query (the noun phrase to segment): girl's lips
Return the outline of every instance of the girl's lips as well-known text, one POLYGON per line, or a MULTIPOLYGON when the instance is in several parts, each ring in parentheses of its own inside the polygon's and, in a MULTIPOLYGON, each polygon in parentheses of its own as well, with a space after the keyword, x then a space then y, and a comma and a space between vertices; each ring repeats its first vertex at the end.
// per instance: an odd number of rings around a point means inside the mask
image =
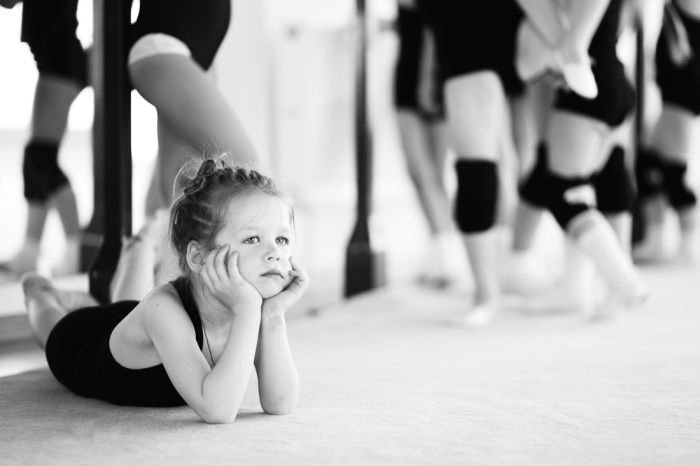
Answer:
POLYGON ((278 278, 283 279, 285 278, 283 274, 281 272, 277 271, 270 271, 262 274, 261 275, 268 278, 278 278))

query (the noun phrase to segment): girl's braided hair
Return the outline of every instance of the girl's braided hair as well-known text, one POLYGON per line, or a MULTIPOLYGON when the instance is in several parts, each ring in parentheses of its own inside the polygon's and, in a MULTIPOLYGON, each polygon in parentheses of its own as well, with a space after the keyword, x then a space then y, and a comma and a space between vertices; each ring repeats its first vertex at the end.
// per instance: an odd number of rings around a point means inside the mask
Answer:
MULTIPOLYGON (((187 264, 187 249, 190 242, 195 241, 208 251, 215 247, 215 239, 225 224, 227 207, 232 199, 256 193, 261 193, 285 199, 271 178, 254 170, 233 166, 226 155, 186 163, 179 172, 175 182, 176 191, 182 191, 171 207, 170 220, 170 238, 172 246, 177 254, 180 270, 189 276, 189 268, 187 264)), ((293 222, 293 215, 290 207, 290 216, 293 222)))

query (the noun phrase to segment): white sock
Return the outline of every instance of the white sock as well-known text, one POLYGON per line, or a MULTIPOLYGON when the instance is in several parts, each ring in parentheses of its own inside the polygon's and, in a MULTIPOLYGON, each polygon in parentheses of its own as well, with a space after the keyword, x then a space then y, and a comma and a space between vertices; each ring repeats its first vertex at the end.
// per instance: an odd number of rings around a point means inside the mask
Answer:
POLYGON ((646 298, 647 290, 632 263, 630 257, 626 254, 613 230, 598 211, 590 211, 584 214, 586 218, 575 219, 577 225, 571 230, 575 232, 573 241, 577 248, 593 261, 598 271, 606 280, 614 291, 620 293, 632 304, 639 304, 646 298))

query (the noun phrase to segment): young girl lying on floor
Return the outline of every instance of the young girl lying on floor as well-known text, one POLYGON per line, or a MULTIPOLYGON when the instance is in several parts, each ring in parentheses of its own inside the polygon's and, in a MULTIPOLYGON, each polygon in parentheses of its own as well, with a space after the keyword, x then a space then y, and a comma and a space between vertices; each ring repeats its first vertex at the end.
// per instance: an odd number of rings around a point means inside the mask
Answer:
POLYGON ((77 394, 122 405, 143 406, 175 406, 188 404, 208 423, 228 423, 234 421, 249 381, 253 364, 257 373, 261 406, 267 414, 289 413, 297 403, 298 377, 286 335, 285 312, 302 295, 308 284, 308 276, 302 267, 292 259, 293 211, 270 179, 254 171, 228 166, 223 158, 205 160, 170 210, 170 240, 179 258, 181 277, 154 289, 141 301, 123 301, 71 311, 62 303, 61 295, 46 279, 35 274, 27 274, 22 281, 31 326, 38 341, 44 348, 50 369, 58 380, 77 394))

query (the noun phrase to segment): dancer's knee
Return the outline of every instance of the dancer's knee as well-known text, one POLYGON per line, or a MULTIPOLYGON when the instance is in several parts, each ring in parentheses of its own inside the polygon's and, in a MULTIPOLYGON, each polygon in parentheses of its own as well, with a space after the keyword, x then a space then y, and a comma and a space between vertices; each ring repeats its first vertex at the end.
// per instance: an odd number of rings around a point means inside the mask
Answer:
POLYGON ((663 162, 657 153, 647 149, 639 151, 635 164, 635 175, 638 195, 641 200, 644 200, 662 193, 664 185, 663 162))
POLYGON ((495 223, 498 186, 498 176, 495 162, 483 160, 461 160, 456 163, 457 189, 455 204, 455 217, 460 230, 465 233, 478 233, 491 229, 495 223))
POLYGON ((44 203, 55 193, 68 184, 68 179, 58 165, 58 144, 33 141, 26 146, 24 156, 23 164, 24 196, 29 201, 44 203))
POLYGON ((686 180, 687 164, 675 162, 666 162, 663 167, 664 183, 665 191, 668 197, 670 205, 677 210, 685 209, 695 206, 697 203, 696 195, 688 185, 686 180))
POLYGON ((547 147, 545 143, 540 143, 537 148, 536 160, 533 168, 523 179, 518 187, 520 196, 523 200, 536 207, 543 208, 547 207, 547 194, 546 185, 548 173, 547 164, 547 147))
POLYGON ((567 232, 571 222, 574 218, 596 206, 596 194, 589 177, 568 178, 553 174, 550 174, 547 184, 547 194, 548 206, 554 218, 563 229, 567 232))
POLYGON ((624 148, 615 145, 604 167, 594 178, 594 185, 596 196, 597 206, 602 213, 617 214, 632 211, 634 200, 634 190, 631 175, 625 164, 625 157, 624 148))

